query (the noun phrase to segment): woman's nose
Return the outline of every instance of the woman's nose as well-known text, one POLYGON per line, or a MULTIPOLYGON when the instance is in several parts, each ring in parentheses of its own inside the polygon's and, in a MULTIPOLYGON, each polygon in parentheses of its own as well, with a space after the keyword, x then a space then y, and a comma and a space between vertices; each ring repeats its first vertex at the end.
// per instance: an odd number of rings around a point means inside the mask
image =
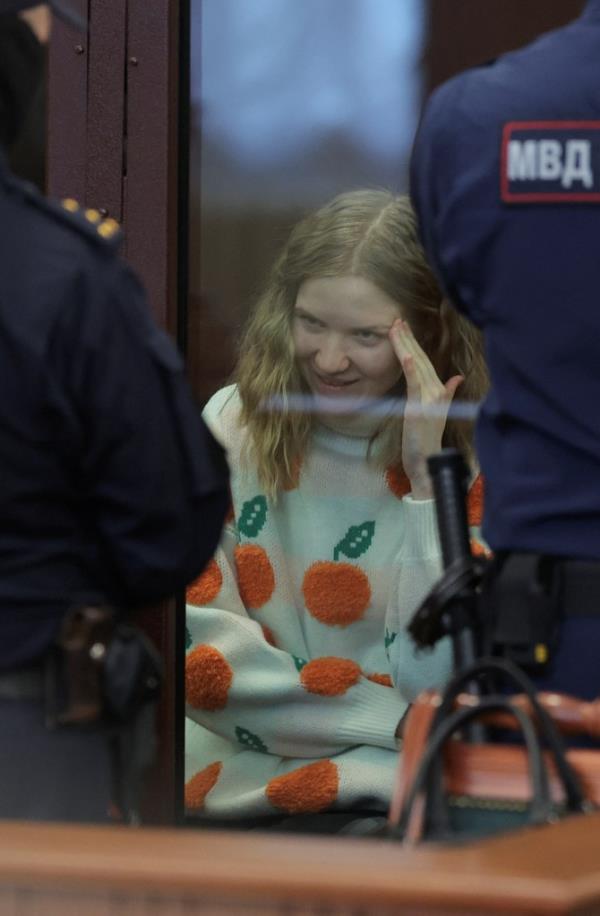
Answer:
POLYGON ((328 374, 333 374, 345 371, 349 367, 350 361, 342 341, 334 337, 329 337, 321 341, 318 349, 315 354, 314 359, 315 366, 318 371, 328 374))

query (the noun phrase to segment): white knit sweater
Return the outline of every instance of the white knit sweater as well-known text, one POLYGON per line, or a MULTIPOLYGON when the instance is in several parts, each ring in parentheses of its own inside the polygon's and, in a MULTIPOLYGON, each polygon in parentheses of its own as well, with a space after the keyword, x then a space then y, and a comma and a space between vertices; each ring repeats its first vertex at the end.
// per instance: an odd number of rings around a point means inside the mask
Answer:
POLYGON ((416 606, 438 576, 441 568, 433 501, 417 501, 402 493, 401 480, 367 462, 368 439, 343 436, 320 428, 300 471, 297 487, 282 494, 275 506, 264 496, 255 471, 241 455, 245 432, 239 422, 240 400, 234 385, 217 392, 205 409, 205 420, 229 453, 234 520, 226 526, 220 549, 206 571, 188 590, 186 681, 186 803, 189 811, 224 819, 360 808, 387 810, 399 753, 394 732, 411 698, 423 687, 443 684, 450 671, 450 647, 441 643, 433 654, 417 656, 403 629, 416 606))

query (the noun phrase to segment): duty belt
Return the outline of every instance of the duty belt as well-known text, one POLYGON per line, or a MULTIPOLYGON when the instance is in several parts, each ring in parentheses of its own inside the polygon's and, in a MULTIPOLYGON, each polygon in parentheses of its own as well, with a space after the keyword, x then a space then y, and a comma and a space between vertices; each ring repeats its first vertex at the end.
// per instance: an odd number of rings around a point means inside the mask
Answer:
POLYGON ((568 617, 575 616, 600 616, 600 562, 573 560, 558 560, 557 564, 562 574, 561 591, 560 597, 562 601, 564 615, 568 617))
POLYGON ((518 664, 525 666, 545 666, 550 660, 559 643, 561 619, 579 617, 600 617, 600 562, 537 554, 510 553, 498 552, 485 575, 481 596, 482 617, 484 624, 484 644, 487 652, 509 656, 518 664))

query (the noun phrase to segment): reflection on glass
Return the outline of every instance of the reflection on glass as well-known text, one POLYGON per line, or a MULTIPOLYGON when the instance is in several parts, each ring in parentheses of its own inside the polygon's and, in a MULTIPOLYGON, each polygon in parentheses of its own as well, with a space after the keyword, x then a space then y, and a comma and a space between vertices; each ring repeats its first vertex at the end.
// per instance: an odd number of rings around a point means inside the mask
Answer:
POLYGON ((204 401, 228 378, 234 362, 234 340, 273 258, 294 222, 306 211, 349 187, 373 186, 405 191, 407 160, 419 110, 424 10, 421 0, 343 0, 343 16, 339 0, 251 0, 191 0, 191 109, 189 367, 194 389, 204 401))
POLYGON ((339 0, 309 0, 297 5, 285 0, 261 0, 249 3, 238 0, 207 0, 203 4, 193 3, 192 100, 195 116, 201 118, 203 149, 203 203, 271 205, 293 202, 305 208, 352 184, 375 182, 395 187, 402 179, 403 166, 409 152, 420 100, 418 62, 421 46, 423 12, 419 0, 344 0, 342 17, 339 0))
MULTIPOLYGON (((210 399, 204 415, 227 452, 232 472, 232 515, 215 559, 188 592, 186 683, 187 709, 187 810, 217 821, 282 829, 335 830, 362 817, 385 817, 397 764, 398 740, 406 707, 420 689, 443 684, 450 671, 450 651, 446 640, 427 656, 417 656, 405 633, 406 622, 440 573, 440 554, 425 458, 446 443, 458 444, 473 459, 469 426, 447 417, 455 392, 476 403, 484 390, 485 375, 478 334, 443 301, 417 240, 415 220, 407 198, 382 191, 361 190, 340 195, 295 225, 252 312, 241 346, 235 384, 224 387, 210 399)), ((479 481, 473 460, 472 522, 477 536, 479 481)))

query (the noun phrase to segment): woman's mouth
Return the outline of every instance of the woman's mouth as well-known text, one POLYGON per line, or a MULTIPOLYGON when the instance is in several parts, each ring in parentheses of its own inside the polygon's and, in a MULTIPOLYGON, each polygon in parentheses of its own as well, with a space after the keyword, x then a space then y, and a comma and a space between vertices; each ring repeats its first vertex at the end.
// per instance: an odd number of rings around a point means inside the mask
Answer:
POLYGON ((324 394, 336 395, 347 392, 349 388, 356 383, 357 380, 353 379, 348 380, 344 379, 328 378, 315 374, 314 377, 316 382, 316 386, 319 393, 324 394))

